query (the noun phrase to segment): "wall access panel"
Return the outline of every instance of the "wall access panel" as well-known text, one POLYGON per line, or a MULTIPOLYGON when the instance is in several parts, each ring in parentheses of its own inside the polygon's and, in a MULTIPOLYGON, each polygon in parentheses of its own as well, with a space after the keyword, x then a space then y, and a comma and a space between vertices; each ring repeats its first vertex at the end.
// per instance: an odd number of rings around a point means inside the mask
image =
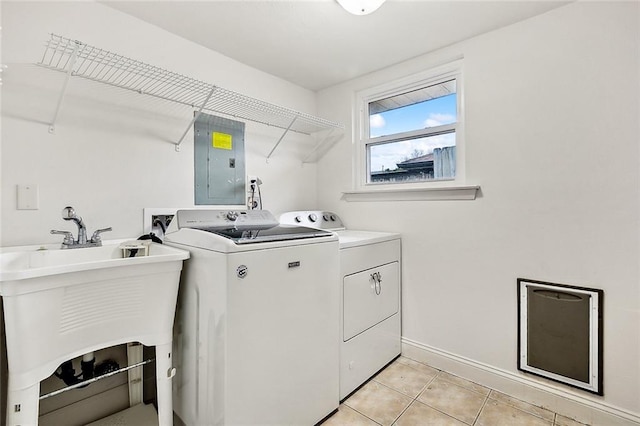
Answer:
POLYGON ((538 375, 601 395, 603 391, 602 335, 603 291, 595 289, 542 282, 522 279, 518 279, 518 291, 519 329, 518 368, 522 371, 538 375))
POLYGON ((194 124, 194 166, 195 188, 195 205, 245 205, 245 162, 244 139, 245 123, 206 114, 200 114, 194 124))

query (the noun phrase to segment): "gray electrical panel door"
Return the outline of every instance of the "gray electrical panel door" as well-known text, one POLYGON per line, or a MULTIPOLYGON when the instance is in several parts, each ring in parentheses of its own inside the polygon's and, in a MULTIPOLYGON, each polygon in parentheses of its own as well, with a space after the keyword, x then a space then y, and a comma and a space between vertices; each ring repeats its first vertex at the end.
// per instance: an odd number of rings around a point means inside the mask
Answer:
POLYGON ((245 205, 245 179, 244 124, 245 123, 202 113, 194 123, 194 132, 195 136, 194 149, 195 205, 245 205))

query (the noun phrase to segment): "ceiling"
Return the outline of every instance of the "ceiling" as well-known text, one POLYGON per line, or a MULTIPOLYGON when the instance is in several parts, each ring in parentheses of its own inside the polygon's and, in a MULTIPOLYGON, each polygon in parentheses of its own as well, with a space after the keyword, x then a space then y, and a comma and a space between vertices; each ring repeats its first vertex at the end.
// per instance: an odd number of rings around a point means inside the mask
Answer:
POLYGON ((383 68, 460 41, 531 17, 566 4, 571 1, 517 0, 446 0, 388 0, 373 14, 362 16, 355 16, 348 13, 333 0, 224 0, 122 1, 104 0, 105 4, 248 65, 314 91, 322 89, 383 68))

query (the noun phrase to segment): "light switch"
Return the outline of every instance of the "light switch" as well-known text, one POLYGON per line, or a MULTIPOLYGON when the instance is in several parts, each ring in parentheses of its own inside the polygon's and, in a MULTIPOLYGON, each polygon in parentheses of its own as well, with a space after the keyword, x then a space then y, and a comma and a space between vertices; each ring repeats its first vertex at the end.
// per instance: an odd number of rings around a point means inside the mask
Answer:
POLYGON ((38 185, 32 184, 25 185, 17 185, 17 210, 37 210, 39 207, 39 192, 38 185))

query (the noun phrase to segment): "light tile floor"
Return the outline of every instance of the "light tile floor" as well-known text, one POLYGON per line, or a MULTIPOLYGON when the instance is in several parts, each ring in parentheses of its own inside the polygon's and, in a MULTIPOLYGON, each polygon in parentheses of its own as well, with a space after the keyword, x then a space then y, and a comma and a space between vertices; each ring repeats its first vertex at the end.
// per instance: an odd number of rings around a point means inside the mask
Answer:
POLYGON ((547 410, 521 401, 504 394, 418 362, 401 356, 341 404, 338 412, 326 420, 322 426, 391 426, 417 426, 421 425, 436 426, 582 426, 582 424, 547 410))

